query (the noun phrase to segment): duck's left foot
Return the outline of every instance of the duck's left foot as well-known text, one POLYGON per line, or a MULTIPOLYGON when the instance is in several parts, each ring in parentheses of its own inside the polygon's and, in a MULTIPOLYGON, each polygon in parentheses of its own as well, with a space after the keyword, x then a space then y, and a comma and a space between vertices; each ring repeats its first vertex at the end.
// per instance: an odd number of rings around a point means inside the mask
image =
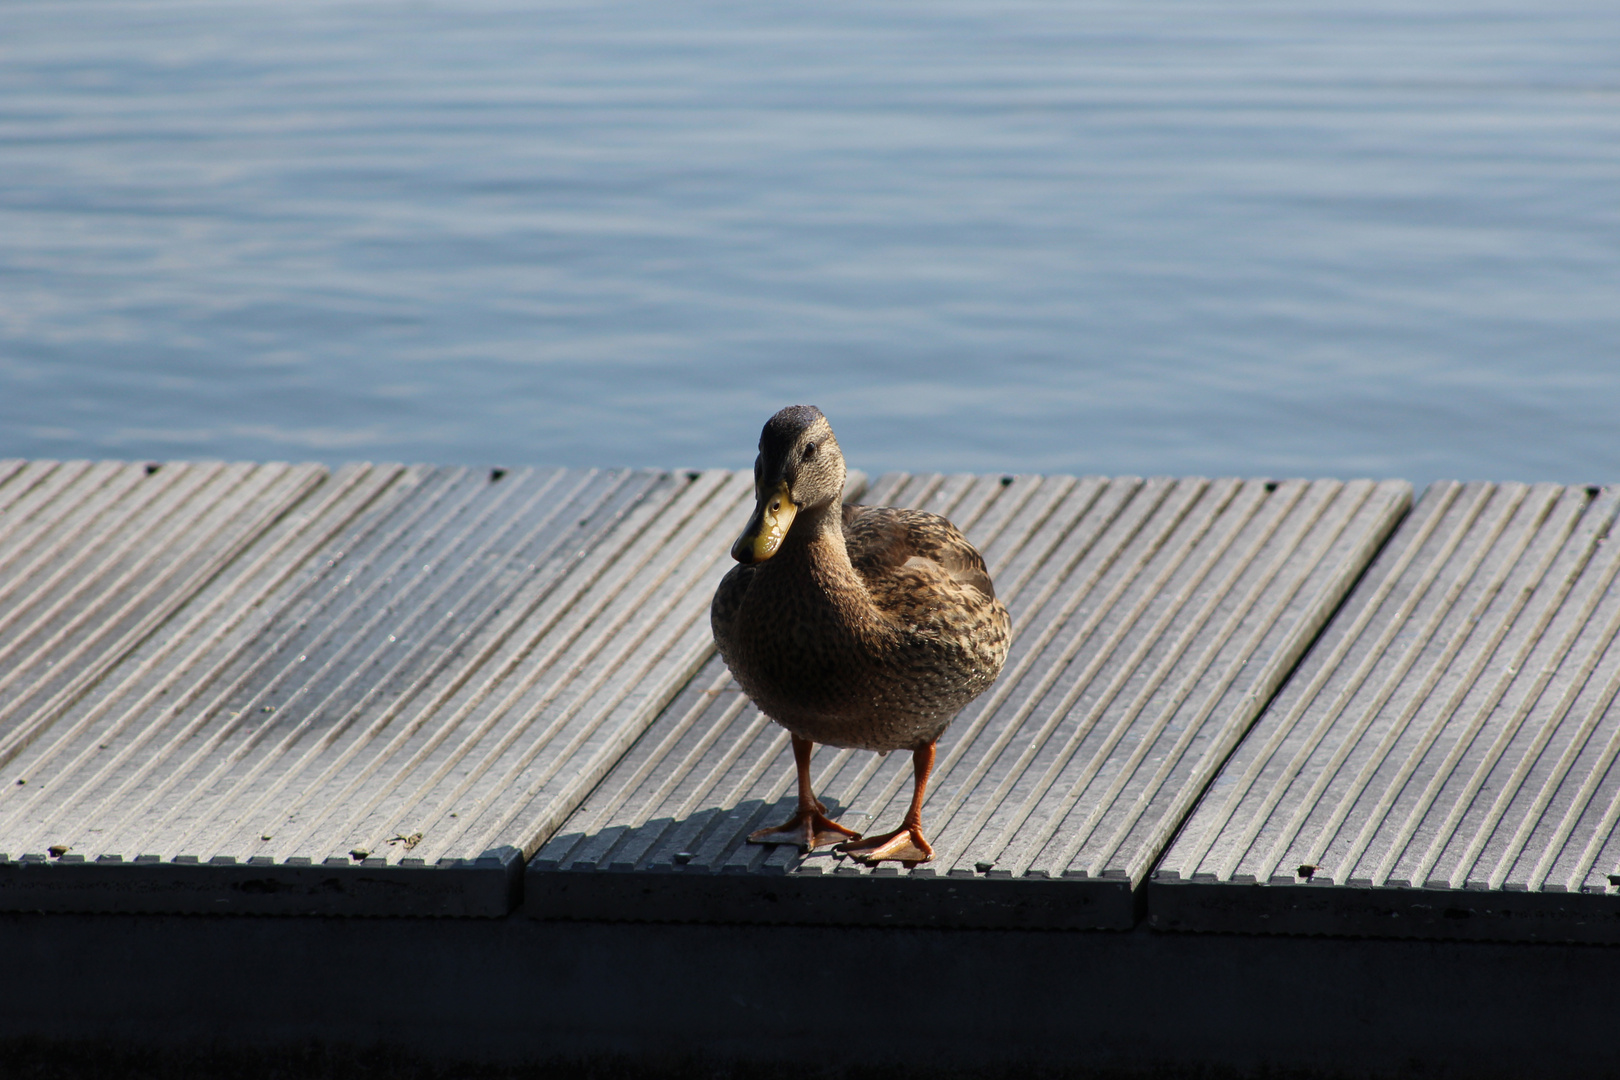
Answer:
POLYGON ((860 840, 860 834, 834 822, 825 816, 825 807, 818 803, 815 808, 801 807, 792 819, 778 827, 757 830, 748 835, 747 842, 755 844, 797 844, 805 853, 848 839, 860 840))
POLYGON ((856 841, 841 844, 834 850, 873 865, 888 860, 901 861, 909 867, 932 859, 933 852, 918 826, 904 826, 892 832, 856 841))

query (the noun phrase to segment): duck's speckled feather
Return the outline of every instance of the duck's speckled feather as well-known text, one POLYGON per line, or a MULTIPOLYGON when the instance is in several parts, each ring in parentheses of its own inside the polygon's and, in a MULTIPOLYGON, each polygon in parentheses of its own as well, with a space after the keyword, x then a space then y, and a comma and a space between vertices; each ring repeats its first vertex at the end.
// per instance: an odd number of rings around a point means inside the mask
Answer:
POLYGON ((797 735, 817 743, 879 751, 914 749, 935 741, 957 712, 994 681, 1005 659, 1010 639, 1010 617, 995 595, 981 556, 948 520, 924 511, 845 505, 841 529, 786 544, 770 561, 734 567, 721 582, 710 613, 718 648, 740 684, 766 714, 797 735))

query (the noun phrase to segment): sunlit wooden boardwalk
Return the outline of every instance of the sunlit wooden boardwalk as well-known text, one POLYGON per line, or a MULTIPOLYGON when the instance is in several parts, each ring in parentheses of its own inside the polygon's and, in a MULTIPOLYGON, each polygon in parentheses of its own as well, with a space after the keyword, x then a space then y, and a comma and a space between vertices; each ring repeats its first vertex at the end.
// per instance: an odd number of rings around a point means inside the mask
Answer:
POLYGON ((326 911, 356 914, 506 914, 516 902, 522 857, 555 829, 712 651, 705 612, 728 534, 750 486, 731 473, 454 469, 354 466, 331 473, 316 466, 14 464, 0 495, 4 516, 0 715, 0 850, 9 856, 0 904, 85 910, 326 911))
MULTIPOLYGON (((1169 940, 1163 931, 1620 945, 1620 652, 1620 548, 1609 540, 1620 498, 1605 487, 1440 482, 1414 504, 1405 483, 890 474, 872 480, 863 498, 949 514, 985 553, 1017 635, 1003 678, 947 732, 927 807, 938 858, 910 870, 743 842, 792 799, 785 736, 741 695, 714 654, 706 607, 753 496, 746 472, 0 461, 0 912, 111 915, 474 916, 557 936, 568 926, 690 925, 1132 931, 1119 941, 1169 940)), ((897 819, 907 793, 905 761, 820 748, 817 791, 858 829, 897 819)))

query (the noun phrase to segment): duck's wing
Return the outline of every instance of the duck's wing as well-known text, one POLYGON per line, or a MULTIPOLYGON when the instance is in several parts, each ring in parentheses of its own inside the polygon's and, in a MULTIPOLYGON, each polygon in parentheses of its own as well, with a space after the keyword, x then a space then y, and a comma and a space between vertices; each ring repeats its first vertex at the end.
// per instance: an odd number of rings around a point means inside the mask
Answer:
POLYGON ((851 562, 859 574, 870 583, 897 568, 919 561, 936 565, 954 581, 978 591, 988 600, 995 600, 994 588, 981 555, 949 520, 938 515, 922 511, 887 507, 871 507, 847 504, 842 508, 845 539, 851 562))

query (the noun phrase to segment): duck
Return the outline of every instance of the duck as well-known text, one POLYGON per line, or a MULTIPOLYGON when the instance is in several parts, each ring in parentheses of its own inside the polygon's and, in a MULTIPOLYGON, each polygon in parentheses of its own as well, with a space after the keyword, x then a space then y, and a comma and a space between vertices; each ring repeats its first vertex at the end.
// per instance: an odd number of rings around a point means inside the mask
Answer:
POLYGON ((805 853, 826 846, 871 865, 890 860, 913 866, 934 857, 920 815, 938 740, 961 709, 991 686, 1005 662, 1011 636, 1010 613, 997 597, 983 557, 947 518, 920 510, 845 504, 846 463, 827 417, 814 405, 781 409, 763 425, 754 466, 755 508, 729 553, 736 562, 719 583, 711 605, 711 625, 719 652, 738 685, 764 714, 789 732, 799 787, 795 814, 781 826, 758 829, 746 838, 753 844, 797 844, 805 853), (830 819, 811 788, 810 761, 815 744, 877 752, 909 750, 913 759, 913 795, 900 828, 868 838, 830 819))

